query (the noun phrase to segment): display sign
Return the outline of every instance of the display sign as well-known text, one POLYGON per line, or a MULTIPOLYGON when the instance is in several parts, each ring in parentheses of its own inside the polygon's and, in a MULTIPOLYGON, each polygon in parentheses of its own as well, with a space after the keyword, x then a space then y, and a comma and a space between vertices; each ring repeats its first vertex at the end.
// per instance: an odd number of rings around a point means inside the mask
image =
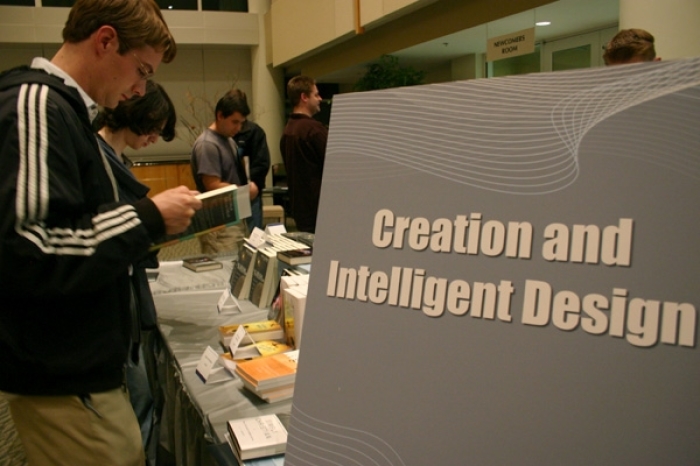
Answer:
POLYGON ((572 464, 621 465, 694 464, 700 456, 700 353, 697 348, 700 263, 698 200, 700 196, 700 58, 694 59, 478 80, 337 95, 334 100, 304 327, 304 347, 300 356, 285 465, 523 464, 572 464))
POLYGON ((516 32, 488 39, 487 46, 487 61, 493 61, 505 58, 508 58, 535 52, 535 28, 530 28, 516 32))

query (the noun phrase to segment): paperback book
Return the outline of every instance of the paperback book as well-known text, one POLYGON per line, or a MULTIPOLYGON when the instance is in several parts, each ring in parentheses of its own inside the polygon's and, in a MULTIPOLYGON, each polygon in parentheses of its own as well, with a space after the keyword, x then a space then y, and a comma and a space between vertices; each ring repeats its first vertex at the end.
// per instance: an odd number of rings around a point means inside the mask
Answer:
POLYGON ((200 272, 219 269, 223 267, 222 263, 208 256, 197 256, 194 257, 183 259, 182 263, 183 267, 184 267, 195 272, 200 272))
POLYGON ((286 340, 289 345, 295 348, 299 349, 301 344, 301 340, 308 288, 308 283, 296 286, 285 289, 284 294, 284 320, 286 340))
POLYGON ((219 341, 224 348, 228 349, 232 337, 242 324, 246 331, 246 336, 242 339, 241 344, 249 344, 266 340, 282 340, 285 338, 282 326, 277 322, 273 320, 267 320, 263 321, 241 324, 235 324, 223 325, 218 327, 219 335, 219 341))
POLYGON ((277 455, 284 453, 286 449, 287 433, 286 429, 276 414, 265 415, 231 420, 227 422, 227 430, 231 437, 234 454, 240 461, 277 455))
POLYGON ((214 231, 236 224, 242 219, 250 217, 251 213, 249 190, 247 185, 242 186, 230 185, 228 186, 197 195, 202 202, 202 208, 196 211, 191 220, 190 226, 183 232, 173 235, 167 235, 154 244, 150 249, 155 250, 214 231))
POLYGON ((234 356, 228 351, 221 355, 222 361, 230 361, 237 363, 254 360, 254 359, 267 357, 290 351, 293 348, 285 343, 272 340, 265 340, 238 347, 234 356))
POLYGON ((310 263, 312 259, 312 248, 299 248, 301 249, 296 249, 280 251, 277 254, 277 258, 281 261, 287 264, 292 265, 296 265, 310 263))
POLYGON ((238 256, 234 264, 229 281, 232 295, 241 300, 249 299, 254 265, 256 253, 255 249, 246 243, 239 248, 238 256))
POLYGON ((267 403, 272 403, 293 398, 295 382, 293 381, 277 387, 266 388, 262 389, 255 386, 254 382, 247 378, 244 374, 236 373, 236 374, 243 384, 244 388, 251 392, 267 403))
POLYGON ((236 373, 249 382, 256 391, 263 391, 269 389, 279 388, 287 386, 294 382, 296 376, 299 352, 295 350, 267 357, 241 362, 236 365, 236 373))
MULTIPOLYGON (((284 464, 285 455, 283 454, 251 459, 245 461, 236 457, 233 444, 230 433, 226 432, 225 435, 226 440, 231 450, 232 454, 239 466, 283 466, 284 464)), ((225 458, 226 464, 230 464, 228 458, 225 458)))
POLYGON ((266 308, 271 305, 278 283, 278 270, 276 256, 276 251, 267 247, 262 247, 257 250, 251 281, 250 301, 260 308, 266 308))

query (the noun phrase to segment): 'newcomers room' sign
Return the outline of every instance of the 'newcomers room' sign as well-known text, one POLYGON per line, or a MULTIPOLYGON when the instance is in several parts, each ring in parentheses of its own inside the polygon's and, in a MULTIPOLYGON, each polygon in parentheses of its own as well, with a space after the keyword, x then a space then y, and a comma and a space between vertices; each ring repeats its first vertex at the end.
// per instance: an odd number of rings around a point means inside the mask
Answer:
POLYGON ((488 39, 487 47, 487 61, 493 61, 516 56, 532 53, 535 49, 535 28, 531 28, 488 39))

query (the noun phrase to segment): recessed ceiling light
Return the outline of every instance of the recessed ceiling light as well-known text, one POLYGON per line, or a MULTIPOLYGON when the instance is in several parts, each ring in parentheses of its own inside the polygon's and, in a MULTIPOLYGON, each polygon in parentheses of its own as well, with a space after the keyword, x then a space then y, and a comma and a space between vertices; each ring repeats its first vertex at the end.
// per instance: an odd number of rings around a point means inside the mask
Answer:
POLYGON ((536 26, 547 26, 551 25, 551 22, 549 21, 538 21, 537 23, 536 21, 536 26))

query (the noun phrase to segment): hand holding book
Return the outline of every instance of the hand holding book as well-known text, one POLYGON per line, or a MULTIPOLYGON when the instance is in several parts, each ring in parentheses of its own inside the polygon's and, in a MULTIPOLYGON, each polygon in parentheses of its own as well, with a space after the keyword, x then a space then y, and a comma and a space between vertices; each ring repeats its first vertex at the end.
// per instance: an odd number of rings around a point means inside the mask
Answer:
POLYGON ((155 195, 151 200, 155 204, 163 218, 165 225, 166 234, 168 235, 181 233, 187 229, 191 222, 191 218, 194 216, 196 211, 202 208, 202 201, 196 197, 200 192, 191 190, 185 186, 180 186, 175 188, 169 189, 155 195))
MULTIPOLYGON (((171 193, 163 199, 158 199, 158 203, 162 204, 164 211, 180 211, 180 215, 169 216, 169 226, 166 222, 166 232, 179 230, 179 233, 167 234, 150 248, 154 250, 219 229, 232 225, 251 215, 250 199, 247 185, 242 186, 228 185, 228 186, 196 195, 196 199, 185 205, 175 205, 178 201, 169 196, 180 197, 180 203, 184 202, 184 198, 191 199, 193 191, 183 186, 170 191, 178 190, 178 193, 171 193), (182 222, 192 221, 185 229, 181 228, 182 222), (201 207, 192 214, 192 210, 197 208, 197 202, 201 202, 201 207), (182 215, 189 215, 190 219, 183 219, 182 215)), ((159 195, 154 196, 154 201, 159 195)))

